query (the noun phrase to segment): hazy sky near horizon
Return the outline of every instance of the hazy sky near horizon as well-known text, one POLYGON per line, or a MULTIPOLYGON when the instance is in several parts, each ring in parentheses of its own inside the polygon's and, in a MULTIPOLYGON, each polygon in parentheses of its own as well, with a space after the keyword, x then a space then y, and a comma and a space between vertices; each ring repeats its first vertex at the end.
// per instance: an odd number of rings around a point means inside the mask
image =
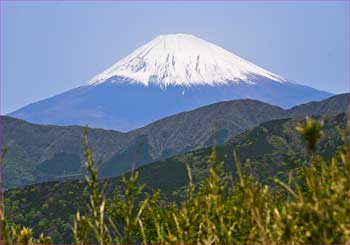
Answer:
POLYGON ((1 2, 1 113, 5 114, 28 104, 51 96, 78 86, 150 40, 161 34, 180 33, 189 33, 218 45, 272 72, 299 83, 335 93, 348 92, 349 74, 349 1, 271 2, 136 2, 1 2))

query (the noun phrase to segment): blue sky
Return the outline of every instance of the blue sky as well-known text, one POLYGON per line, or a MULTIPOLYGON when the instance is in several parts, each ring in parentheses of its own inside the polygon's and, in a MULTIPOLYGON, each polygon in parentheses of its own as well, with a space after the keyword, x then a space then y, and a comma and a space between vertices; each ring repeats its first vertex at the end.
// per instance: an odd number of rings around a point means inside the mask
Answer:
POLYGON ((114 63, 141 45, 161 34, 178 33, 189 33, 214 43, 264 68, 291 80, 320 89, 335 93, 348 92, 349 70, 349 1, 271 2, 229 2, 224 2, 111 2, 1 2, 1 110, 3 115, 27 104, 56 94, 77 86, 114 63))

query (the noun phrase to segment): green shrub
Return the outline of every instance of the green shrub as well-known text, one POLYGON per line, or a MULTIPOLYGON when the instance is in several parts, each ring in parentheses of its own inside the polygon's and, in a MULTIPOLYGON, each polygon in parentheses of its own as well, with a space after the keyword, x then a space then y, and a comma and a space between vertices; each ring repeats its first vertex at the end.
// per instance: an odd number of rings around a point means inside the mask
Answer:
MULTIPOLYGON (((123 243, 164 244, 269 244, 287 243, 291 244, 332 243, 345 244, 350 242, 350 156, 349 145, 344 135, 344 146, 328 163, 316 154, 317 143, 322 135, 322 123, 308 117, 305 122, 297 128, 305 142, 311 156, 309 164, 290 172, 287 184, 275 178, 275 182, 281 187, 272 189, 268 186, 260 184, 253 176, 242 172, 239 159, 235 155, 238 177, 233 183, 231 176, 226 176, 223 170, 222 163, 217 163, 215 147, 209 160, 209 175, 200 186, 192 186, 191 170, 188 168, 190 184, 187 191, 189 196, 181 204, 167 203, 160 203, 159 192, 148 194, 142 201, 136 202, 143 188, 137 185, 138 172, 132 173, 129 179, 123 178, 124 196, 118 196, 108 208, 108 213, 110 224, 105 228, 112 227, 116 232, 114 238, 107 236, 101 240, 123 243), (124 232, 119 232, 117 228, 122 228, 124 232)), ((95 196, 96 190, 91 189, 91 199, 95 196)), ((97 209, 91 213, 100 213, 97 209)), ((90 178, 96 174, 92 173, 90 178)))

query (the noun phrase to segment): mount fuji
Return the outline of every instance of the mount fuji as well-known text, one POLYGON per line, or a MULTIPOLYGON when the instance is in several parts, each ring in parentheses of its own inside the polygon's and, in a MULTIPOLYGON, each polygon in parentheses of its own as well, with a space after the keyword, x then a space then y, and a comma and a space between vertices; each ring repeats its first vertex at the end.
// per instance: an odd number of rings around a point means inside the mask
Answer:
POLYGON ((318 90, 289 81, 245 60, 222 48, 194 36, 186 34, 174 34, 172 35, 161 35, 133 52, 104 71, 78 87, 52 97, 26 106, 10 114, 10 116, 41 124, 70 125, 89 125, 89 126, 127 131, 143 126, 151 122, 170 115, 220 101, 248 98, 259 100, 286 108, 306 102, 321 100, 331 96, 330 93, 318 90))

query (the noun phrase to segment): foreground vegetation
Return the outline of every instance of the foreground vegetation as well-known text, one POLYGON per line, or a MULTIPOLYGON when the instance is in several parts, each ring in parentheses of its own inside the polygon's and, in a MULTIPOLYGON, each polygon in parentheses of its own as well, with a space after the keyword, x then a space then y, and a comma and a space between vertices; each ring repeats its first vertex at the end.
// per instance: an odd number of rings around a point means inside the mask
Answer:
MULTIPOLYGON (((303 146, 303 140, 295 129, 303 120, 284 119, 266 122, 231 139, 223 144, 216 146, 217 162, 224 162, 223 171, 228 177, 232 174, 234 181, 238 178, 235 161, 232 153, 234 149, 238 152, 242 163, 242 172, 252 175, 262 185, 266 184, 273 190, 277 188, 274 179, 278 178, 284 182, 288 182, 290 170, 303 166, 309 160, 309 153, 303 146)), ((31 227, 34 236, 39 237, 41 233, 49 235, 54 242, 60 244, 68 244, 73 241, 72 226, 77 210, 84 215, 87 211, 86 204, 89 200, 89 187, 84 179, 72 180, 48 182, 12 189, 6 190, 4 194, 6 216, 9 224, 17 224, 22 226, 31 227)), ((175 203, 179 204, 187 198, 186 190, 189 184, 186 164, 190 165, 193 185, 199 186, 209 174, 209 167, 208 162, 212 151, 212 147, 199 149, 136 168, 139 173, 138 183, 145 186, 144 193, 154 193, 156 189, 160 191, 160 202, 167 203, 175 203)), ((341 130, 345 130, 346 120, 346 115, 343 113, 336 116, 323 116, 323 135, 317 146, 317 152, 328 161, 344 145, 337 128, 341 126, 341 130)), ((118 177, 99 179, 97 188, 105 188, 106 207, 114 202, 116 196, 123 195, 122 178, 118 177)), ((91 137, 91 131, 89 128, 89 145, 93 144, 91 137)), ((220 141, 220 130, 218 130, 216 138, 220 141)), ((146 197, 143 193, 138 199, 139 201, 146 197)), ((95 156, 95 149, 91 148, 95 156)), ((128 179, 130 173, 125 175, 128 179)))
MULTIPOLYGON (((255 243, 266 244, 286 243, 291 244, 311 243, 326 244, 332 243, 343 244, 350 243, 350 152, 348 140, 343 133, 344 146, 328 161, 316 154, 317 143, 322 136, 322 123, 308 118, 298 129, 306 143, 308 151, 308 162, 290 171, 287 183, 275 178, 275 187, 263 184, 254 177, 251 172, 242 169, 238 156, 233 152, 236 165, 237 178, 224 171, 223 163, 218 161, 217 152, 214 148, 208 161, 209 174, 201 184, 193 183, 190 166, 188 170, 189 185, 186 191, 186 197, 179 203, 164 202, 159 192, 144 191, 146 187, 138 184, 138 171, 122 178, 121 195, 115 195, 113 201, 106 202, 105 189, 100 187, 97 182, 97 172, 87 140, 85 141, 86 179, 89 189, 89 205, 82 213, 78 212, 71 227, 75 244, 110 244, 114 243, 175 244, 251 244, 255 243)), ((1 219, 2 225, 2 244, 50 244, 50 239, 42 235, 37 239, 32 238, 31 229, 8 225, 2 211, 1 219)))

